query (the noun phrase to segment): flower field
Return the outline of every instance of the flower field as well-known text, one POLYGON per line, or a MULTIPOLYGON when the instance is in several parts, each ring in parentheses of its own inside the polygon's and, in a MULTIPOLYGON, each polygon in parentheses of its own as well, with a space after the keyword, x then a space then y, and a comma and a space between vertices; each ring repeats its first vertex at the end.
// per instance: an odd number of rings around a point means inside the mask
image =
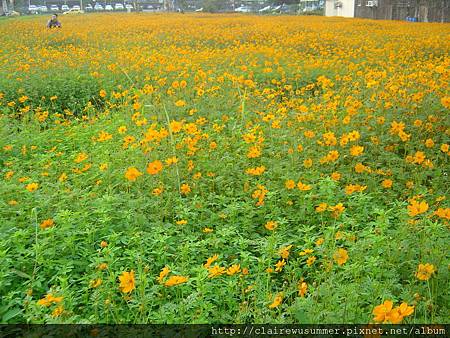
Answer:
POLYGON ((46 30, 44 17, 0 19, 0 323, 448 323, 450 254, 448 250, 450 210, 449 194, 450 116, 450 25, 315 17, 184 14, 96 14, 62 17, 62 30, 46 30))

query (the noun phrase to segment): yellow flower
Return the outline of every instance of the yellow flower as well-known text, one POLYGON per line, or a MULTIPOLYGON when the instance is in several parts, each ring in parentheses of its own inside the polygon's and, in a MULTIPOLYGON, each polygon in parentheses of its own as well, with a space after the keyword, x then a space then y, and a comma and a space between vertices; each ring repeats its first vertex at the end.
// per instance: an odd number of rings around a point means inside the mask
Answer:
POLYGON ((180 190, 181 188, 181 193, 185 195, 189 194, 191 191, 191 189, 189 185, 187 184, 182 184, 180 190))
POLYGON ((364 151, 364 147, 360 146, 355 146, 357 145, 350 147, 350 153, 351 155, 357 157, 355 156, 360 156, 364 151))
POLYGON ((300 282, 298 285, 298 292, 299 296, 304 297, 306 295, 308 286, 306 282, 300 282))
POLYGON ((80 163, 88 158, 88 155, 85 153, 80 153, 75 157, 74 162, 76 163, 80 163))
POLYGON ((209 271, 208 277, 210 278, 214 278, 219 276, 225 273, 226 271, 225 267, 221 267, 217 264, 212 267, 208 268, 208 273, 209 271))
POLYGON ((241 269, 239 264, 235 264, 231 266, 226 270, 227 274, 231 276, 235 274, 240 272, 241 270, 241 269))
POLYGON ((331 175, 331 179, 335 181, 339 181, 341 177, 341 174, 337 172, 333 172, 331 175))
POLYGON ((163 189, 158 187, 156 189, 155 187, 152 191, 152 194, 156 196, 159 196, 163 191, 163 189))
POLYGON ((283 298, 282 293, 280 293, 276 295, 273 301, 268 307, 271 308, 275 308, 279 306, 282 302, 283 298))
POLYGON ((214 255, 213 256, 208 258, 206 264, 205 262, 204 267, 208 269, 213 262, 218 261, 216 260, 220 257, 216 254, 214 255))
POLYGON ((265 228, 268 230, 272 231, 278 226, 277 222, 273 221, 269 221, 265 224, 265 228))
POLYGON ((393 306, 393 302, 387 299, 384 303, 375 307, 372 313, 375 315, 374 320, 374 321, 379 322, 387 322, 389 317, 389 313, 391 312, 393 306))
POLYGON ((388 179, 384 179, 386 180, 383 180, 381 184, 383 188, 389 189, 392 188, 393 183, 392 180, 388 179))
POLYGON ((137 168, 133 167, 129 167, 125 173, 125 178, 130 181, 136 181, 136 180, 139 176, 143 175, 137 168))
POLYGON ((122 293, 129 293, 133 291, 135 288, 135 275, 134 270, 129 271, 131 272, 123 272, 119 278, 120 283, 119 287, 122 293))
POLYGON ((338 204, 334 206, 330 206, 328 207, 329 209, 332 213, 333 217, 337 218, 340 214, 341 215, 346 208, 344 207, 342 203, 338 203, 338 204))
POLYGON ((308 258, 306 262, 307 265, 310 266, 315 262, 317 258, 314 256, 312 256, 308 258))
POLYGON ((328 204, 326 203, 320 203, 315 209, 316 212, 320 213, 326 211, 328 207, 328 204))
POLYGON ((160 283, 162 283, 163 279, 169 274, 171 270, 170 269, 168 266, 165 266, 161 271, 158 277, 157 276, 157 281, 160 283))
POLYGON ((102 279, 98 278, 98 279, 91 280, 90 285, 90 287, 95 288, 99 287, 102 283, 102 279))
POLYGON ((301 191, 308 191, 312 189, 311 185, 303 184, 303 183, 299 181, 297 184, 297 188, 301 191))
POLYGON ((171 276, 164 284, 164 286, 169 287, 170 287, 185 283, 187 282, 189 278, 185 276, 181 276, 173 275, 175 276, 171 276))
POLYGON ((35 191, 39 188, 39 184, 37 183, 29 183, 31 184, 27 184, 25 188, 30 192, 34 192, 35 191))
POLYGON ((175 102, 175 106, 178 107, 184 107, 186 104, 187 103, 183 100, 179 100, 175 102))
POLYGON ((412 200, 410 204, 410 205, 407 206, 409 216, 414 217, 427 211, 429 207, 426 201, 417 202, 416 200, 412 200))
POLYGON ((416 276, 419 280, 424 281, 425 281, 429 280, 434 273, 435 273, 436 269, 434 265, 427 263, 425 264, 419 264, 416 274, 416 276))
POLYGON ((288 258, 290 253, 289 251, 292 247, 292 245, 289 245, 285 247, 282 247, 279 251, 280 256, 284 259, 287 259, 288 258))
POLYGON ((322 238, 317 239, 315 243, 317 247, 318 246, 319 246, 323 244, 324 242, 324 238, 320 237, 322 238))
POLYGON ((341 266, 347 262, 349 256, 347 250, 343 249, 344 248, 340 248, 333 254, 333 258, 336 263, 340 266, 341 266))
POLYGON ((275 269, 276 272, 281 272, 283 268, 286 264, 286 262, 283 258, 282 260, 279 260, 275 265, 276 268, 275 269))
POLYGON ((313 160, 309 158, 307 159, 305 159, 303 163, 303 164, 305 168, 309 168, 312 167, 313 163, 313 160))
POLYGON ((62 314, 64 310, 63 306, 59 306, 55 308, 52 312, 51 316, 54 318, 58 317, 62 314))
POLYGON ((410 315, 413 313, 414 313, 414 306, 408 306, 408 304, 404 302, 402 302, 400 306, 397 309, 402 318, 410 315))

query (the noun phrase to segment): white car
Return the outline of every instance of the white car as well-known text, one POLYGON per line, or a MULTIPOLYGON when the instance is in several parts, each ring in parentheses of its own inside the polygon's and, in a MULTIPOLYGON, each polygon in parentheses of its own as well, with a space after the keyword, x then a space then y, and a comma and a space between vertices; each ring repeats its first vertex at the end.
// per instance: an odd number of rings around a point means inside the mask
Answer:
POLYGON ((51 5, 50 10, 53 11, 59 11, 59 7, 56 5, 51 5))
POLYGON ((271 11, 272 7, 270 4, 269 6, 267 6, 257 11, 261 13, 263 12, 267 12, 271 11))
POLYGON ((38 9, 40 12, 48 12, 48 10, 47 6, 39 6, 38 9))
POLYGON ((105 10, 108 11, 113 11, 113 7, 112 6, 108 4, 108 5, 105 6, 105 10))
POLYGON ((200 8, 195 10, 195 12, 202 12, 203 11, 203 7, 200 8))
POLYGON ((85 6, 85 10, 88 11, 92 11, 94 9, 91 4, 88 4, 85 6))
POLYGON ((119 3, 116 3, 114 7, 115 10, 124 10, 124 8, 123 4, 119 3))
POLYGON ((29 12, 32 13, 37 13, 39 10, 38 6, 34 5, 30 5, 28 9, 29 12))
POLYGON ((61 10, 64 11, 69 11, 70 9, 68 5, 62 5, 61 10))
POLYGON ((127 10, 132 10, 134 7, 130 4, 126 4, 125 7, 127 10))
POLYGON ((251 8, 247 6, 241 6, 237 8, 236 7, 235 12, 245 13, 247 13, 251 12, 251 8))
POLYGON ((102 5, 97 3, 96 3, 94 7, 94 10, 103 10, 104 9, 102 5))

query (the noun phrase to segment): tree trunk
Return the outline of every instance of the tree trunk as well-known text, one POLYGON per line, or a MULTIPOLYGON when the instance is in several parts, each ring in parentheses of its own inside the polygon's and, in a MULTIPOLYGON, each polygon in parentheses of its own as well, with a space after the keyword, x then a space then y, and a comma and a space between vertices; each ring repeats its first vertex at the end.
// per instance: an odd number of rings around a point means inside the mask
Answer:
POLYGON ((2 6, 0 8, 0 14, 6 13, 8 10, 7 0, 2 0, 2 3, 1 1, 2 6))

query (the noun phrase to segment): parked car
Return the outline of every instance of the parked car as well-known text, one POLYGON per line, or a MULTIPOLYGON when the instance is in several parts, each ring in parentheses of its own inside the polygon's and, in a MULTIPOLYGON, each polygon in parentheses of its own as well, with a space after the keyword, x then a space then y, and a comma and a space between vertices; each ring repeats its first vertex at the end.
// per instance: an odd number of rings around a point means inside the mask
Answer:
POLYGON ((113 11, 113 7, 112 6, 108 4, 108 5, 105 6, 105 10, 108 11, 113 11))
POLYGON ((126 4, 125 7, 127 10, 132 10, 134 8, 133 5, 130 4, 126 4))
POLYGON ((64 11, 69 11, 69 9, 70 9, 68 5, 62 5, 61 10, 64 11))
POLYGON ((56 5, 51 5, 50 8, 51 11, 59 11, 59 7, 56 5))
POLYGON ((38 6, 34 5, 31 5, 28 7, 28 11, 32 14, 36 14, 40 11, 39 10, 38 6))
POLYGON ((91 4, 87 4, 85 7, 85 10, 88 11, 93 11, 94 9, 92 5, 91 4))
POLYGON ((41 5, 43 6, 39 6, 38 9, 40 12, 48 12, 48 10, 47 6, 41 5))
POLYGON ((79 9, 75 9, 73 8, 68 11, 62 13, 65 15, 71 14, 69 15, 76 14, 81 14, 85 12, 79 9))
POLYGON ((124 4, 118 3, 116 3, 114 7, 115 10, 123 10, 125 9, 123 5, 124 4))
POLYGON ((203 12, 203 7, 200 8, 195 10, 195 12, 203 12))
POLYGON ((239 7, 234 10, 235 12, 246 13, 251 12, 251 8, 248 6, 241 6, 239 7))
POLYGON ((96 3, 94 7, 94 10, 99 11, 103 10, 104 9, 102 5, 98 3, 96 3))
POLYGON ((74 10, 81 10, 81 7, 79 5, 75 5, 71 8, 74 10))
POLYGON ((270 5, 268 6, 267 6, 258 10, 258 12, 262 13, 266 12, 270 12, 272 10, 272 6, 270 5))

